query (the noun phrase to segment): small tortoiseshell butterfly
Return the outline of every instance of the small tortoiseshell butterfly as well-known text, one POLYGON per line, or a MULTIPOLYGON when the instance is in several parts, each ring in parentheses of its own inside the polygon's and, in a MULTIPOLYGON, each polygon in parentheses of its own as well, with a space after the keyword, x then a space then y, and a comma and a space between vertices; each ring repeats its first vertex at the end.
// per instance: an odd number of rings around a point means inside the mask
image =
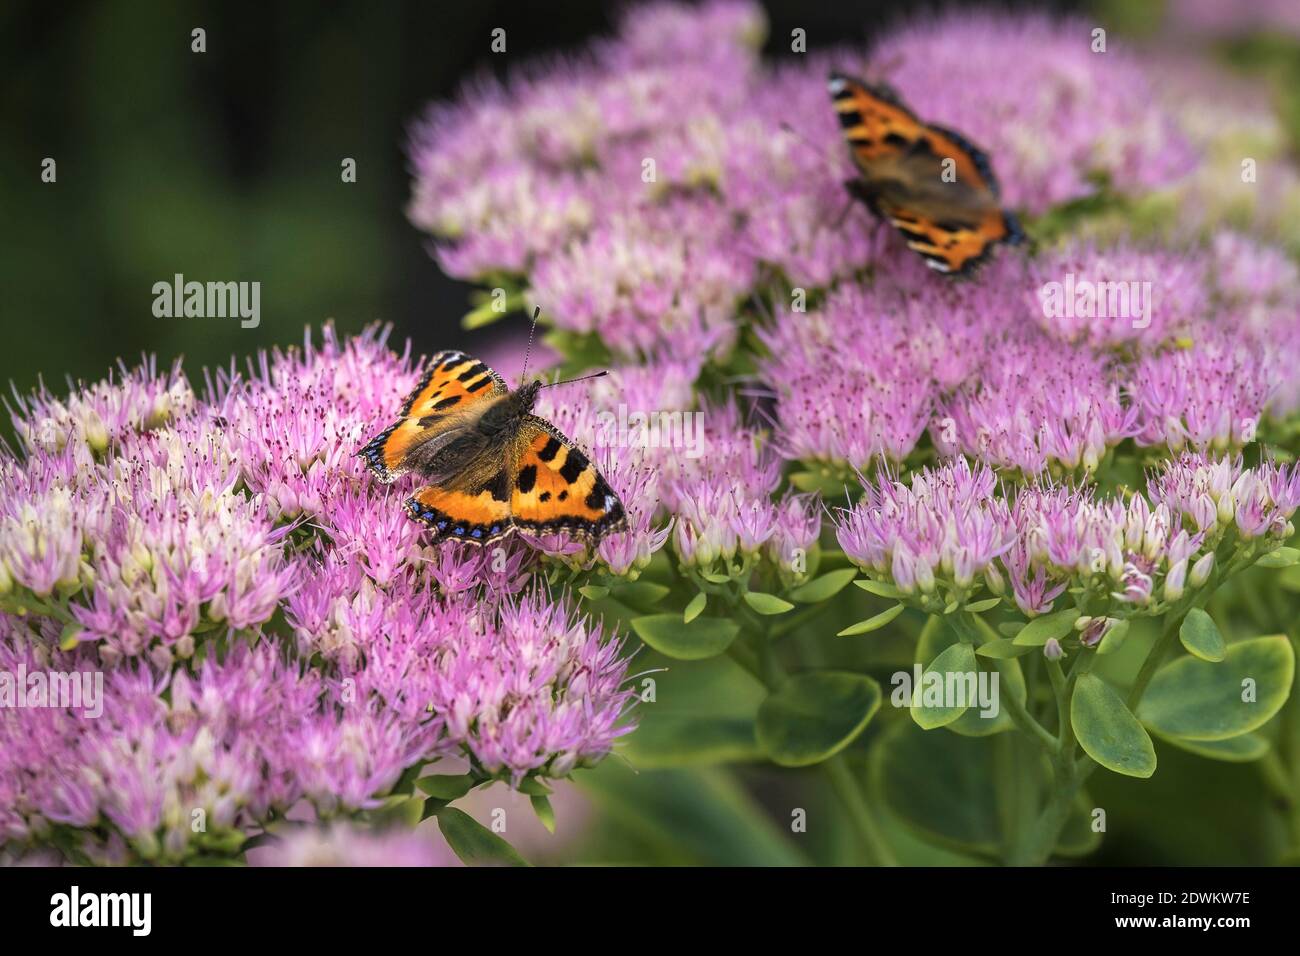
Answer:
POLYGON ((436 353, 419 383, 406 399, 399 418, 358 452, 381 482, 389 483, 410 470, 430 480, 404 503, 410 517, 427 525, 437 541, 450 538, 483 545, 501 539, 517 529, 534 534, 564 531, 595 541, 606 534, 627 527, 624 506, 589 459, 549 422, 530 413, 542 383, 532 380, 512 392, 498 374, 483 363, 457 350, 436 353))
POLYGON ((985 258, 999 241, 1017 245, 1026 237, 1014 216, 1001 207, 997 182, 987 155, 958 132, 920 121, 891 89, 832 72, 828 86, 844 134, 861 177, 845 183, 851 194, 901 233, 910 248, 920 254, 931 268, 949 275, 968 273, 985 258))

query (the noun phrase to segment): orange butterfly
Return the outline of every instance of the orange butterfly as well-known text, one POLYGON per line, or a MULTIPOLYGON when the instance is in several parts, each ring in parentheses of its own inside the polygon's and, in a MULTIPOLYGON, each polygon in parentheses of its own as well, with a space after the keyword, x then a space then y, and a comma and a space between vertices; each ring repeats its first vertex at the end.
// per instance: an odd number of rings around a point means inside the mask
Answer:
POLYGON ((860 176, 845 183, 851 194, 901 233, 910 248, 919 253, 930 267, 948 275, 967 273, 984 260, 996 243, 1018 244, 1026 238, 1015 217, 1000 205, 998 185, 987 155, 958 132, 920 121, 888 86, 875 86, 839 73, 831 73, 828 88, 860 176))
POLYGON ((404 503, 409 515, 432 529, 435 541, 451 538, 481 545, 498 540, 517 529, 536 534, 564 531, 595 541, 606 534, 626 528, 624 506, 589 459, 549 422, 530 413, 542 383, 532 380, 512 392, 499 375, 483 363, 457 350, 436 353, 418 385, 406 399, 399 419, 357 452, 380 481, 387 483, 412 470, 431 480, 404 503))

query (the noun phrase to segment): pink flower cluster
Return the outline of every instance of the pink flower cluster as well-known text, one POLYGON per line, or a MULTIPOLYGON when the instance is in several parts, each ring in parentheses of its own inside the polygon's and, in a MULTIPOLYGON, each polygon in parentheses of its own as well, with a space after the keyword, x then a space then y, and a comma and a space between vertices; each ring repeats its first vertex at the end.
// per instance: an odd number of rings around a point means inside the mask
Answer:
MULTIPOLYGON (((394 355, 376 330, 343 342, 328 327, 322 344, 257 356, 246 375, 222 373, 204 396, 195 398, 178 369, 158 377, 149 366, 58 400, 42 392, 14 412, 24 454, 0 462, 0 673, 51 671, 104 680, 100 716, 56 700, 0 708, 0 843, 56 842, 76 859, 177 861, 237 852, 245 838, 298 805, 322 818, 374 808, 405 773, 443 757, 468 758, 478 773, 517 784, 528 774, 558 778, 601 759, 631 726, 623 647, 567 597, 533 586, 536 552, 513 540, 498 555, 453 544, 430 548, 399 505, 405 489, 376 485, 353 454, 365 438, 390 420, 417 374, 410 354, 394 355)), ((668 537, 652 501, 627 533, 602 543, 620 571, 647 558, 668 537)), ((616 462, 606 475, 630 502, 646 489, 616 462)))
POLYGON ((835 529, 839 544, 854 563, 933 610, 976 596, 983 586, 997 596, 1006 593, 1007 581, 1019 610, 1030 616, 1047 613, 1068 587, 1111 603, 1112 616, 1161 612, 1181 599, 1188 585, 1203 585, 1217 562, 1236 556, 1243 541, 1254 558, 1267 553, 1295 534, 1291 519, 1300 503, 1300 466, 1266 463, 1247 469, 1238 458, 1218 458, 1202 453, 1186 453, 1163 463, 1151 474, 1146 491, 1124 497, 1103 495, 1094 487, 1043 481, 1023 486, 1001 484, 988 465, 971 466, 964 458, 915 472, 907 482, 886 475, 866 484, 863 499, 839 513, 835 529))
POLYGON ((898 241, 848 198, 842 184, 853 172, 824 84, 832 67, 887 80, 929 121, 954 124, 992 153, 1010 206, 1034 212, 1097 193, 1099 181, 1125 194, 1167 185, 1195 164, 1189 146, 1150 95, 1137 57, 1119 48, 1092 53, 1088 23, 1040 16, 968 14, 918 19, 885 39, 867 61, 860 49, 807 53, 794 65, 767 67, 756 56, 765 26, 757 4, 714 0, 697 7, 664 3, 639 8, 626 18, 615 37, 566 62, 517 70, 505 84, 485 79, 469 85, 457 103, 433 107, 411 138, 415 180, 409 216, 437 239, 439 264, 454 276, 526 288, 563 330, 598 334, 609 347, 626 356, 725 357, 736 343, 735 311, 770 276, 805 289, 828 287, 879 260, 898 241))

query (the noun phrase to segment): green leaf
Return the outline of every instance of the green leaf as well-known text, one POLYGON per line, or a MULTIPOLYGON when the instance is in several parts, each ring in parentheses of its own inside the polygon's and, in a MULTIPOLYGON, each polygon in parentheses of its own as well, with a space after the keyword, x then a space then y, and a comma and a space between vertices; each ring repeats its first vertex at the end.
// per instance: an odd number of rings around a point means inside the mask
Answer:
POLYGON ((984 685, 991 688, 993 680, 997 680, 997 712, 993 715, 986 715, 978 700, 974 701, 958 719, 944 726, 944 730, 967 737, 985 737, 1016 728, 1005 702, 1008 693, 1023 705, 1027 697, 1027 688, 1020 665, 1016 660, 1008 660, 1000 668, 986 659, 976 656, 976 662, 981 673, 987 672, 988 676, 982 679, 990 683, 984 685))
POLYGON ((1212 617, 1201 608, 1192 608, 1187 613, 1180 627, 1179 634, 1180 641, 1188 653, 1201 660, 1215 663, 1223 661, 1226 654, 1226 645, 1212 617))
POLYGON ((858 572, 856 568, 842 568, 825 574, 798 587, 789 592, 789 598, 798 603, 814 604, 827 600, 840 591, 857 576, 858 572))
POLYGON ((705 572, 700 575, 706 580, 711 583, 720 585, 729 583, 732 579, 730 575, 713 572, 705 572))
POLYGON ((1004 638, 989 641, 977 648, 976 653, 981 656, 992 659, 1011 659, 1034 652, 1032 647, 1017 644, 1012 640, 1004 638))
POLYGON ((1001 603, 1001 597, 992 597, 974 602, 965 606, 966 611, 972 613, 981 613, 991 609, 1001 603))
POLYGON ((688 603, 685 608, 683 614, 684 623, 689 624, 698 617, 705 609, 707 605, 707 595, 703 592, 698 592, 688 603))
POLYGON ((841 630, 837 635, 841 637, 854 636, 870 632, 886 626, 902 613, 905 606, 901 603, 868 619, 841 630))
POLYGON ((730 763, 755 762, 763 759, 763 753, 757 742, 754 722, 752 718, 683 714, 655 714, 642 721, 621 752, 637 770, 706 766, 730 763))
POLYGON ((715 656, 726 651, 739 632, 739 625, 734 621, 720 618, 698 617, 688 624, 684 623, 681 615, 672 613, 651 615, 634 618, 631 622, 632 629, 646 644, 669 657, 681 660, 699 660, 715 656))
POLYGON ((615 841, 597 840, 591 851, 601 863, 625 863, 628 844, 646 849, 640 858, 654 864, 722 866, 806 866, 810 861, 802 854, 808 842, 791 833, 789 824, 781 825, 726 768, 697 767, 692 769, 635 771, 621 761, 610 759, 574 777, 575 784, 593 801, 599 813, 602 832, 614 831, 615 841))
POLYGON ((471 866, 490 865, 525 866, 529 865, 509 843, 462 811, 451 807, 444 807, 436 812, 439 827, 449 846, 463 862, 471 866))
POLYGON ((1292 566, 1300 562, 1300 550, 1293 547, 1281 547, 1261 557, 1255 562, 1258 566, 1266 568, 1284 568, 1292 566))
POLYGON ((605 586, 591 585, 584 585, 578 589, 580 594, 589 599, 594 600, 598 600, 607 596, 610 592, 610 588, 605 586))
POLYGON ((617 600, 643 610, 648 610, 663 600, 670 592, 670 588, 661 584, 642 580, 631 582, 620 582, 612 588, 612 593, 617 600))
POLYGON ((867 675, 834 671, 815 671, 790 678, 764 700, 758 710, 756 728, 758 742, 770 759, 781 766, 794 767, 816 764, 838 753, 863 731, 880 706, 882 695, 879 685, 867 675))
POLYGON ((547 796, 531 796, 530 802, 536 815, 548 832, 554 834, 556 830, 556 822, 554 810, 547 796))
POLYGON ((784 613, 792 609, 795 605, 774 595, 765 592, 755 591, 746 591, 743 596, 746 603, 754 610, 760 614, 770 616, 784 613))
POLYGON ((1103 655, 1113 653, 1121 648, 1130 629, 1130 622, 1126 620, 1121 620, 1106 631, 1097 647, 1097 653, 1103 655))
POLYGON ((1142 778, 1150 777, 1156 768, 1156 757, 1150 737, 1113 688, 1095 674, 1084 674, 1077 679, 1071 703, 1071 722, 1075 735, 1085 752, 1100 765, 1117 773, 1142 778))
POLYGON ((509 306, 503 310, 493 309, 493 301, 489 300, 463 316, 461 320, 461 327, 466 330, 472 330, 479 329, 494 323, 510 314, 515 308, 509 306))
POLYGON ((1275 635, 1228 644, 1223 662, 1215 663, 1184 656, 1159 669, 1147 688, 1138 711, 1141 720, 1157 734, 1184 739, 1207 741, 1224 740, 1257 729, 1274 716, 1288 698, 1294 677, 1295 662, 1293 649, 1285 635, 1275 635))
POLYGON ((905 596, 903 592, 891 583, 869 579, 860 579, 853 582, 856 586, 868 592, 885 598, 898 599, 905 596))
POLYGON ((939 654, 922 673, 921 681, 914 689, 910 708, 912 719, 922 728, 928 730, 938 728, 957 720, 967 709, 972 701, 965 698, 964 692, 968 689, 966 675, 978 675, 978 668, 974 651, 970 645, 959 642, 951 645, 939 654), (948 674, 955 675, 951 685, 955 689, 961 688, 964 702, 959 706, 945 706, 942 699, 949 684, 948 674), (940 691, 941 701, 927 705, 925 701, 927 687, 933 681, 943 681, 935 688, 940 691))
MULTIPOLYGON (((1047 762, 1033 759, 1033 744, 1016 734, 976 738, 924 731, 908 720, 895 725, 871 750, 871 780, 892 814, 924 840, 956 850, 996 856, 1003 845, 996 781, 999 768, 998 749, 1009 745, 1022 747, 1023 782, 1043 791, 1051 784, 1047 762)), ((1055 854, 1077 856, 1095 847, 1099 836, 1089 830, 1086 807, 1095 806, 1081 795, 1062 833, 1055 854)))
POLYGON ((792 473, 789 477, 790 483, 801 492, 820 492, 827 498, 843 494, 844 486, 844 481, 828 475, 824 475, 816 472, 803 471, 792 473))
POLYGON ((1077 609, 1071 608, 1034 618, 1019 631, 1013 639, 1015 643, 1024 646, 1043 646, 1051 639, 1060 639, 1070 633, 1079 615, 1077 609))
POLYGON ((541 779, 534 776, 527 776, 522 779, 517 786, 517 790, 521 793, 531 796, 549 796, 554 791, 541 779))
POLYGON ((441 800, 452 801, 464 796, 474 788, 476 781, 473 775, 467 773, 460 775, 430 775, 419 778, 415 783, 416 787, 426 794, 441 800))
POLYGON ((1214 741, 1201 741, 1171 736, 1157 735, 1164 741, 1179 748, 1206 758, 1226 762, 1250 762, 1262 758, 1271 749, 1267 739, 1258 733, 1247 733, 1235 737, 1214 741))

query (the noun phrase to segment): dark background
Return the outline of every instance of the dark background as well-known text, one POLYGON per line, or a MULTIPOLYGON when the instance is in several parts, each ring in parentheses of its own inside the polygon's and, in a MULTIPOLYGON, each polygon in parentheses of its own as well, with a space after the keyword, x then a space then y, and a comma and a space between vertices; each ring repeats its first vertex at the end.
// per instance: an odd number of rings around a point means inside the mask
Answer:
MULTIPOLYGON (((468 309, 467 286, 445 277, 427 253, 427 239, 403 215, 410 185, 405 150, 407 128, 430 101, 454 96, 462 80, 484 70, 503 73, 526 58, 581 48, 593 35, 610 33, 624 5, 581 0, 543 3, 497 2, 296 2, 89 2, 5 4, 0 12, 0 342, 0 389, 11 381, 23 393, 43 378, 58 391, 65 378, 101 379, 119 356, 133 364, 146 351, 165 363, 183 354, 190 375, 264 347, 301 341, 304 327, 332 319, 345 332, 382 319, 426 353, 449 346, 477 347, 504 328, 464 334, 457 321, 468 309), (261 281, 261 325, 243 330, 236 319, 154 318, 152 285, 180 273, 196 281, 261 281), (357 161, 357 183, 343 184, 339 166, 346 156, 357 161), (47 156, 57 160, 57 183, 40 182, 41 162, 47 156), (506 28, 508 53, 490 52, 490 32, 506 28), (191 53, 191 29, 207 29, 207 52, 191 53)), ((923 6, 908 2, 853 3, 770 0, 769 55, 788 55, 790 29, 804 27, 810 48, 862 41, 923 6)))

